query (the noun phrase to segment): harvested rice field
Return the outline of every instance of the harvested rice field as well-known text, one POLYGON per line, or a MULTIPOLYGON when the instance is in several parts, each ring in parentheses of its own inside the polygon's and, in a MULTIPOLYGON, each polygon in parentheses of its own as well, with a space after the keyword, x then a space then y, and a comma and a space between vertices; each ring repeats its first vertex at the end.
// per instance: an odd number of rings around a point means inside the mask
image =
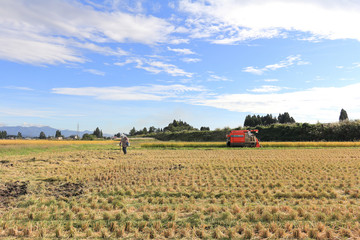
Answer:
MULTIPOLYGON (((281 149, 271 148, 253 149, 239 148, 235 149, 217 148, 195 149, 150 149, 138 147, 129 147, 127 155, 123 155, 115 144, 107 146, 69 149, 63 152, 61 148, 22 152, 21 154, 0 154, 0 238, 86 238, 90 239, 105 238, 144 239, 257 239, 264 238, 277 239, 281 238, 310 239, 355 239, 360 237, 360 148, 329 148, 307 149, 301 148, 281 149)), ((2 146, 1 151, 5 151, 6 147, 2 146)))

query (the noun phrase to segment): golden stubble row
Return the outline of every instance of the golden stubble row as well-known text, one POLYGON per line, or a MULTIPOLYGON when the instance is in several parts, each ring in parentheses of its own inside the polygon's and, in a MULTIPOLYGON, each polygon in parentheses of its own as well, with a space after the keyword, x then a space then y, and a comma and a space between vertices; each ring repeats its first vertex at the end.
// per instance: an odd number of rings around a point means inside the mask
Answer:
POLYGON ((13 139, 15 140, 7 139, 0 139, 0 146, 15 145, 20 145, 18 146, 25 145, 81 145, 92 144, 96 145, 111 144, 115 142, 111 140, 106 141, 104 140, 99 141, 93 140, 95 141, 77 140, 52 140, 32 139, 13 139))
MULTIPOLYGON (((354 147, 360 147, 360 142, 260 142, 261 147, 266 148, 326 148, 347 147, 347 148, 354 147)), ((146 148, 226 148, 226 142, 152 142, 150 143, 145 143, 141 144, 141 147, 146 148)))
POLYGON ((151 238, 161 239, 170 238, 233 238, 237 239, 264 238, 354 238, 359 237, 360 204, 359 190, 360 150, 356 148, 346 149, 339 148, 319 149, 240 149, 196 149, 160 150, 130 149, 126 156, 119 150, 83 151, 60 153, 46 153, 23 156, 11 156, 3 157, 1 182, 29 180, 29 194, 13 200, 9 208, 1 208, 0 235, 6 236, 55 237, 106 237, 151 238), (84 187, 84 194, 75 197, 55 196, 54 192, 62 183, 81 183, 84 187))

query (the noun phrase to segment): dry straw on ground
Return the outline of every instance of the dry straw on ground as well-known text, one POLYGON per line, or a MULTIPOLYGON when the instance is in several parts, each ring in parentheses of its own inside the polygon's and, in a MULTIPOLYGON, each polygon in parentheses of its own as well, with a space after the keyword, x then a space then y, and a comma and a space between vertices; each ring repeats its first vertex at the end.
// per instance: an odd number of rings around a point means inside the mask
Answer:
POLYGON ((360 237, 360 148, 297 149, 223 149, 219 148, 166 150, 162 149, 130 149, 125 157, 120 150, 114 147, 113 149, 81 150, 32 153, 25 155, 2 155, 0 164, 0 237, 53 238, 77 238, 182 239, 249 239, 254 238, 343 239, 360 237))

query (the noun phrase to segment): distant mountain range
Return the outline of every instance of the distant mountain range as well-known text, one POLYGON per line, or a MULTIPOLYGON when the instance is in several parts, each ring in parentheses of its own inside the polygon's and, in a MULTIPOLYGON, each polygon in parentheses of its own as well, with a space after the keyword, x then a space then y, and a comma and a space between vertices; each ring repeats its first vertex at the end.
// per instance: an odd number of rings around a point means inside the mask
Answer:
MULTIPOLYGON (((8 136, 9 135, 17 135, 19 131, 21 133, 23 137, 39 137, 40 133, 40 132, 44 132, 46 136, 55 136, 56 131, 59 130, 61 131, 61 133, 64 137, 68 137, 72 135, 75 135, 79 134, 80 138, 82 135, 86 133, 91 134, 94 132, 92 131, 87 131, 89 130, 83 131, 79 131, 79 132, 72 130, 64 130, 57 129, 47 126, 39 127, 33 126, 29 127, 17 126, 0 126, 0 131, 6 131, 8 136)), ((104 137, 109 137, 113 136, 113 135, 103 133, 104 137)))

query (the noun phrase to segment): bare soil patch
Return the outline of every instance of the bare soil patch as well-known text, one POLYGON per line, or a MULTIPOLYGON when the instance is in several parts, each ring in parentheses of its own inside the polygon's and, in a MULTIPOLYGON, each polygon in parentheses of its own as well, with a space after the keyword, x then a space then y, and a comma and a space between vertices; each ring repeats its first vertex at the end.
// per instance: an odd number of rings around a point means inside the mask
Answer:
POLYGON ((69 197, 82 195, 84 192, 83 187, 84 189, 84 185, 81 183, 72 183, 68 182, 54 188, 52 195, 53 195, 57 197, 63 196, 61 197, 69 197))
POLYGON ((20 181, 17 181, 13 182, 8 182, 2 185, 1 183, 0 186, 0 204, 2 204, 6 205, 10 200, 10 199, 20 197, 18 196, 26 195, 28 192, 28 190, 27 190, 29 182, 20 181))

